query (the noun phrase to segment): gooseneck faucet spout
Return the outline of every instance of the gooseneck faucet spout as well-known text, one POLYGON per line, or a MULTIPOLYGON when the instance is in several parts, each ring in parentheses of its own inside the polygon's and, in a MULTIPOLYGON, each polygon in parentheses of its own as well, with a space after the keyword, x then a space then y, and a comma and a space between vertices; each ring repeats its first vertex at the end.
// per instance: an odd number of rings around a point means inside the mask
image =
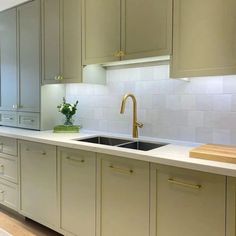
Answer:
POLYGON ((138 128, 142 128, 143 126, 143 124, 137 121, 137 102, 135 96, 132 94, 127 94, 123 96, 120 112, 122 114, 124 114, 125 110, 125 108, 126 102, 129 97, 132 99, 133 103, 133 138, 138 138, 138 128))

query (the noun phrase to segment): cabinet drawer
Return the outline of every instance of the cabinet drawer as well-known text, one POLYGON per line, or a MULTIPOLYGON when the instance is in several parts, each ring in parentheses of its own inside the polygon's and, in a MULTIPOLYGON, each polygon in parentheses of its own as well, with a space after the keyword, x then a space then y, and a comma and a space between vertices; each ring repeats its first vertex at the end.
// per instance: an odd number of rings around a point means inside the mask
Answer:
POLYGON ((1 112, 0 115, 0 125, 13 126, 17 126, 17 117, 16 113, 12 112, 13 113, 9 112, 1 112))
POLYGON ((153 220, 151 224, 151 229, 154 233, 151 235, 163 235, 200 236, 220 236, 225 235, 225 207, 226 197, 225 199, 226 180, 225 176, 223 176, 179 168, 157 165, 153 164, 151 174, 151 215, 153 220))
POLYGON ((19 113, 18 116, 18 126, 22 128, 34 129, 39 130, 40 128, 40 122, 39 113, 19 113))
POLYGON ((8 182, 9 181, 0 180, 0 204, 2 204, 12 209, 17 210, 18 208, 18 185, 8 182))
POLYGON ((149 235, 149 212, 150 208, 149 201, 149 163, 145 162, 110 156, 101 154, 97 154, 98 160, 101 158, 98 171, 100 182, 100 192, 98 204, 100 207, 100 212, 101 218, 99 227, 101 228, 101 235, 106 236, 114 235, 114 231, 116 235, 129 236, 145 236, 149 235))
POLYGON ((13 156, 17 156, 17 140, 12 138, 4 137, 0 137, 0 153, 8 154, 9 155, 13 156))
POLYGON ((1 157, 0 155, 0 177, 13 182, 17 183, 17 160, 15 158, 1 157))

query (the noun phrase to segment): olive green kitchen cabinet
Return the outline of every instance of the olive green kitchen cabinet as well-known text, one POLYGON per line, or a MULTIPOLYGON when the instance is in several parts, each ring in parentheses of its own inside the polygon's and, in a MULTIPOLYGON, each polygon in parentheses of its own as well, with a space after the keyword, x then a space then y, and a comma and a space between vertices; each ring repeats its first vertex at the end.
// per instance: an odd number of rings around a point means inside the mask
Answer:
POLYGON ((35 0, 21 6, 17 8, 18 26, 19 60, 19 86, 18 91, 19 95, 18 100, 18 105, 17 110, 25 112, 40 112, 40 10, 40 1, 35 0))
POLYGON ((97 234, 95 235, 102 236, 148 236, 149 234, 149 163, 106 155, 97 153, 98 160, 97 181, 98 190, 97 199, 97 234))
POLYGON ((173 52, 171 67, 171 77, 187 77, 206 76, 217 75, 236 74, 236 48, 235 44, 236 26, 236 0, 205 0, 200 2, 197 0, 174 0, 173 52))
POLYGON ((83 65, 89 64, 109 62, 123 60, 158 56, 171 54, 172 20, 172 0, 87 0, 83 0, 83 65))
POLYGON ((59 122, 59 118, 57 115, 57 110, 56 106, 60 103, 65 93, 65 87, 41 86, 41 6, 41 0, 34 0, 21 5, 6 11, 0 12, 1 24, 0 34, 1 48, 1 65, 0 114, 0 125, 18 127, 38 130, 49 129, 59 122))
POLYGON ((19 160, 18 162, 17 140, 13 138, 2 137, 1 135, 0 140, 0 147, 1 145, 0 152, 0 204, 5 206, 16 211, 18 211, 19 196, 18 173, 18 167, 19 160))
POLYGON ((74 235, 80 236, 81 235, 91 236, 95 236, 95 215, 96 209, 95 205, 96 187, 96 154, 92 152, 62 148, 59 148, 58 155, 60 164, 59 168, 60 184, 61 188, 60 193, 61 221, 61 229, 74 235))
POLYGON ((56 147, 40 143, 36 143, 24 141, 19 141, 20 169, 20 212, 21 214, 30 218, 51 228, 57 229, 59 226, 58 194, 57 170, 57 166, 56 147))
POLYGON ((58 83, 63 83, 82 82, 82 47, 81 43, 82 37, 82 5, 81 0, 42 0, 42 78, 43 84, 58 83))
POLYGON ((151 236, 174 236, 178 235, 185 236, 221 236, 225 235, 225 219, 226 195, 225 191, 226 187, 226 177, 218 175, 178 168, 152 164, 151 169, 151 223, 151 236))
POLYGON ((14 110, 17 103, 17 63, 16 59, 17 55, 16 43, 17 45, 16 24, 16 19, 17 15, 16 13, 16 9, 11 9, 0 13, 0 41, 1 39, 0 48, 0 76, 1 80, 0 95, 0 110, 10 111, 14 110), (11 96, 8 95, 11 94, 11 96))

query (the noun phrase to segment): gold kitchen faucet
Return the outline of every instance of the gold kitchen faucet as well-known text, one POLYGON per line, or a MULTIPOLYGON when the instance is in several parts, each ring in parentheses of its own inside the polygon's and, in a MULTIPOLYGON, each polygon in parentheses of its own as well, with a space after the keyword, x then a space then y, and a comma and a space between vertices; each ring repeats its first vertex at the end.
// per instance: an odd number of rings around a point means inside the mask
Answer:
POLYGON ((126 102, 129 97, 132 99, 133 103, 133 138, 138 138, 138 128, 142 128, 143 126, 143 124, 137 121, 137 102, 135 96, 132 94, 127 94, 123 96, 120 112, 122 114, 124 114, 126 102))

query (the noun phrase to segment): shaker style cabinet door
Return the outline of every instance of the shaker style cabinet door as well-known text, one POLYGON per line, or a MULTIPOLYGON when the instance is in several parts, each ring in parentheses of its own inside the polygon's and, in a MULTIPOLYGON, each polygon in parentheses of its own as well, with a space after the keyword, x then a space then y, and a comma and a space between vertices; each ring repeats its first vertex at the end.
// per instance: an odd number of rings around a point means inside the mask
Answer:
POLYGON ((43 65, 42 81, 46 84, 82 82, 82 4, 81 0, 42 0, 42 33, 43 65))
POLYGON ((98 195, 98 216, 97 235, 102 236, 149 236, 149 163, 145 162, 110 156, 106 155, 98 154, 99 161, 98 176, 98 184, 99 188, 98 195))
POLYGON ((60 171, 60 178, 61 194, 60 198, 61 214, 61 228, 66 231, 78 236, 82 235, 91 236, 95 236, 95 198, 96 186, 95 182, 96 176, 96 155, 95 153, 78 150, 67 149, 63 148, 64 149, 59 149, 60 171))
POLYGON ((61 0, 41 0, 42 8, 42 39, 43 37, 42 44, 42 55, 43 59, 42 68, 42 79, 43 83, 55 83, 56 78, 61 74, 60 67, 60 56, 61 58, 60 49, 60 4, 61 0))
POLYGON ((83 0, 83 65, 116 61, 120 60, 119 52, 121 47, 121 41, 120 37, 121 33, 121 28, 120 24, 121 20, 121 0, 83 0))
POLYGON ((206 0, 202 1, 196 0, 174 0, 173 52, 171 71, 171 77, 186 77, 218 75, 236 74, 236 46, 235 42, 236 28, 236 0, 206 0))
POLYGON ((8 111, 16 109, 17 99, 17 53, 16 42, 17 38, 16 36, 17 32, 16 25, 16 9, 10 9, 0 13, 0 84, 1 82, 0 91, 0 110, 6 110, 8 111))
POLYGON ((225 236, 225 205, 226 197, 225 193, 226 185, 226 177, 218 175, 183 169, 179 168, 157 165, 153 164, 151 170, 151 223, 151 236, 221 236, 225 236))
POLYGON ((36 0, 20 6, 17 10, 18 15, 19 35, 19 85, 19 111, 40 112, 40 74, 40 1, 36 0))
POLYGON ((21 190, 20 209, 21 214, 29 217, 45 225, 50 227, 55 228, 59 227, 59 216, 57 196, 58 191, 57 180, 57 168, 56 151, 56 147, 54 146, 38 143, 28 142, 24 141, 20 141, 19 145, 20 163, 20 186, 21 190))
POLYGON ((167 55, 171 55, 172 35, 172 0, 122 0, 122 44, 122 50, 124 53, 123 60, 128 59, 134 59, 167 55))

